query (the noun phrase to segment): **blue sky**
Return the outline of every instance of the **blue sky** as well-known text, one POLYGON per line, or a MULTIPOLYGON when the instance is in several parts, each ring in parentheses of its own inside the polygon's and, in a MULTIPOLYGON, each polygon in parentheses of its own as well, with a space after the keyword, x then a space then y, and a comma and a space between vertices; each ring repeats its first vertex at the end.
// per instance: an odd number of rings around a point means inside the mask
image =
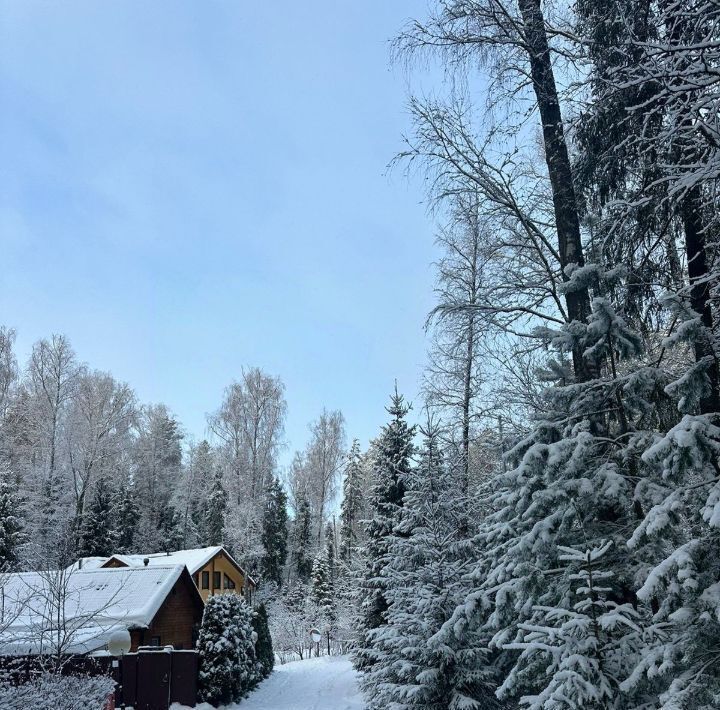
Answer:
POLYGON ((81 359, 130 383, 144 402, 166 402, 193 438, 204 436, 206 413, 218 407, 223 389, 245 365, 256 365, 284 379, 288 404, 288 454, 305 443, 308 423, 326 406, 344 411, 349 435, 368 440, 385 420, 384 406, 395 379, 411 397, 417 392, 425 348, 422 325, 432 300, 433 227, 422 203, 422 185, 385 170, 409 126, 405 108, 407 75, 389 65, 388 42, 408 17, 425 13, 422 3, 399 0, 254 3, 228 0, 74 1, 0 0, 0 320, 18 330, 18 354, 24 361, 34 340, 54 332, 68 334, 81 359))

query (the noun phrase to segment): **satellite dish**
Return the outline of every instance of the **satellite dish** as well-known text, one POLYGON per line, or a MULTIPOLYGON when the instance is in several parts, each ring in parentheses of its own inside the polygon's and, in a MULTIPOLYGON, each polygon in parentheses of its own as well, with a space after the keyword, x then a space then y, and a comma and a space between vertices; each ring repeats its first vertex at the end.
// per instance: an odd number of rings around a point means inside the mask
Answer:
POLYGON ((118 629, 111 634, 107 643, 107 647, 110 654, 114 656, 121 656, 130 651, 132 643, 130 632, 126 629, 118 629))
POLYGON ((311 637, 313 642, 315 643, 319 643, 321 641, 322 637, 321 632, 317 629, 314 628, 310 630, 311 637))

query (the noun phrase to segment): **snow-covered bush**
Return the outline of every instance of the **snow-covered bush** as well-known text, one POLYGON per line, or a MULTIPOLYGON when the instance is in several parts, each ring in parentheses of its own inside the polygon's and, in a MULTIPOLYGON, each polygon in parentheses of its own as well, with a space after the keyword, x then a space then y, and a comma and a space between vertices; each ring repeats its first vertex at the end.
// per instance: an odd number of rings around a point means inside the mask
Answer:
POLYGON ((269 676, 273 669, 274 665, 274 654, 273 645, 268 622, 268 615, 265 605, 261 603, 256 610, 253 616, 252 622, 254 631, 257 635, 257 640, 255 646, 257 662, 260 669, 260 680, 269 676))
POLYGON ((256 670, 255 668, 256 658, 253 636, 252 618, 253 612, 239 595, 232 593, 210 597, 205 608, 198 642, 199 660, 199 695, 201 700, 214 704, 237 702, 255 685, 256 670))
POLYGON ((27 710, 31 708, 52 708, 52 710, 77 710, 77 708, 102 708, 110 695, 114 692, 115 684, 112 678, 105 676, 88 677, 82 676, 63 676, 45 672, 31 681, 17 686, 7 683, 0 683, 0 707, 6 710, 27 710))

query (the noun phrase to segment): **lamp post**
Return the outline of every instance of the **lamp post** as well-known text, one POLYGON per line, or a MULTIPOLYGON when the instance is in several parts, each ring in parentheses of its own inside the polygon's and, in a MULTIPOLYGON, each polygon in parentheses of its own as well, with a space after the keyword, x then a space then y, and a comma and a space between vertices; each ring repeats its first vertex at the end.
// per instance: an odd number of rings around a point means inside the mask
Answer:
POLYGON ((112 662, 112 667, 117 670, 117 675, 116 680, 120 691, 121 707, 125 707, 125 701, 123 687, 122 683, 123 679, 122 672, 122 656, 130 651, 132 644, 131 636, 128 630, 124 628, 113 632, 108 639, 107 646, 108 651, 112 656, 116 657, 112 662))
POLYGON ((319 647, 322 636, 319 630, 315 628, 310 630, 311 639, 316 646, 316 657, 319 657, 319 647))

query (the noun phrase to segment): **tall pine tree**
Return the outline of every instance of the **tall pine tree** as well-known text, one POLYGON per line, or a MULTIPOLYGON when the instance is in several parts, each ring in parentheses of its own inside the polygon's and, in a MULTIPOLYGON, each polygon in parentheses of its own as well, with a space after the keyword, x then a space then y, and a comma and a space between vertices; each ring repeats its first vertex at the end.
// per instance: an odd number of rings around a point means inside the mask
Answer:
POLYGON ((312 523, 311 509, 308 500, 304 498, 299 501, 295 519, 293 525, 293 538, 292 542, 293 556, 293 565, 298 581, 305 584, 309 581, 312 569, 312 558, 310 554, 310 543, 312 523))
POLYGON ((396 391, 387 410, 391 418, 390 422, 383 428, 377 441, 376 458, 373 464, 373 485, 370 497, 370 518, 366 528, 367 540, 364 549, 365 562, 358 585, 358 596, 361 608, 358 633, 359 639, 354 658, 355 667, 366 672, 375 662, 373 647, 374 630, 385 624, 388 606, 385 571, 388 563, 388 554, 394 539, 394 529, 399 522, 407 478, 410 472, 415 427, 408 424, 406 418, 410 408, 396 391))
POLYGON ((134 548, 134 538, 140 514, 139 508, 136 500, 134 488, 126 480, 122 485, 118 495, 118 506, 116 526, 117 536, 116 547, 116 551, 120 553, 131 553, 136 551, 134 548))
POLYGON ((281 587, 283 579, 283 571, 287 557, 287 538, 288 534, 287 525, 287 496, 280 482, 277 477, 273 477, 267 487, 263 520, 262 541, 264 552, 261 562, 261 566, 264 579, 275 583, 281 587))
POLYGON ((216 467, 214 473, 211 490, 204 507, 204 514, 200 523, 199 534, 202 545, 207 546, 222 545, 224 537, 225 515, 227 504, 227 494, 224 486, 222 468, 216 467))
MULTIPOLYGON (((362 685, 370 708, 443 710, 462 707, 467 697, 478 696, 478 681, 469 689, 467 679, 454 672, 459 662, 453 645, 436 641, 436 636, 462 599, 464 589, 463 578, 472 556, 471 544, 464 534, 467 503, 464 499, 465 457, 462 448, 453 449, 454 465, 449 465, 440 447, 439 427, 431 420, 425 431, 425 439, 418 466, 407 475, 401 518, 386 558, 384 592, 388 605, 385 615, 386 624, 375 629, 368 637, 374 662, 363 676, 362 685)), ((478 680, 482 678, 483 666, 477 665, 478 680)))
POLYGON ((363 507, 364 483, 362 460, 359 441, 355 439, 348 454, 343 483, 343 493, 340 516, 341 529, 340 534, 340 557, 346 563, 351 564, 358 544, 358 534, 363 507))
POLYGON ((83 557, 95 556, 108 557, 116 552, 118 536, 116 527, 117 519, 115 512, 115 499, 108 480, 104 476, 99 478, 95 485, 92 498, 83 515, 80 526, 79 537, 78 556, 83 557))
POLYGON ((18 558, 19 546, 22 541, 22 524, 19 514, 19 498, 8 466, 3 464, 0 468, 0 571, 4 572, 13 568, 18 558))

